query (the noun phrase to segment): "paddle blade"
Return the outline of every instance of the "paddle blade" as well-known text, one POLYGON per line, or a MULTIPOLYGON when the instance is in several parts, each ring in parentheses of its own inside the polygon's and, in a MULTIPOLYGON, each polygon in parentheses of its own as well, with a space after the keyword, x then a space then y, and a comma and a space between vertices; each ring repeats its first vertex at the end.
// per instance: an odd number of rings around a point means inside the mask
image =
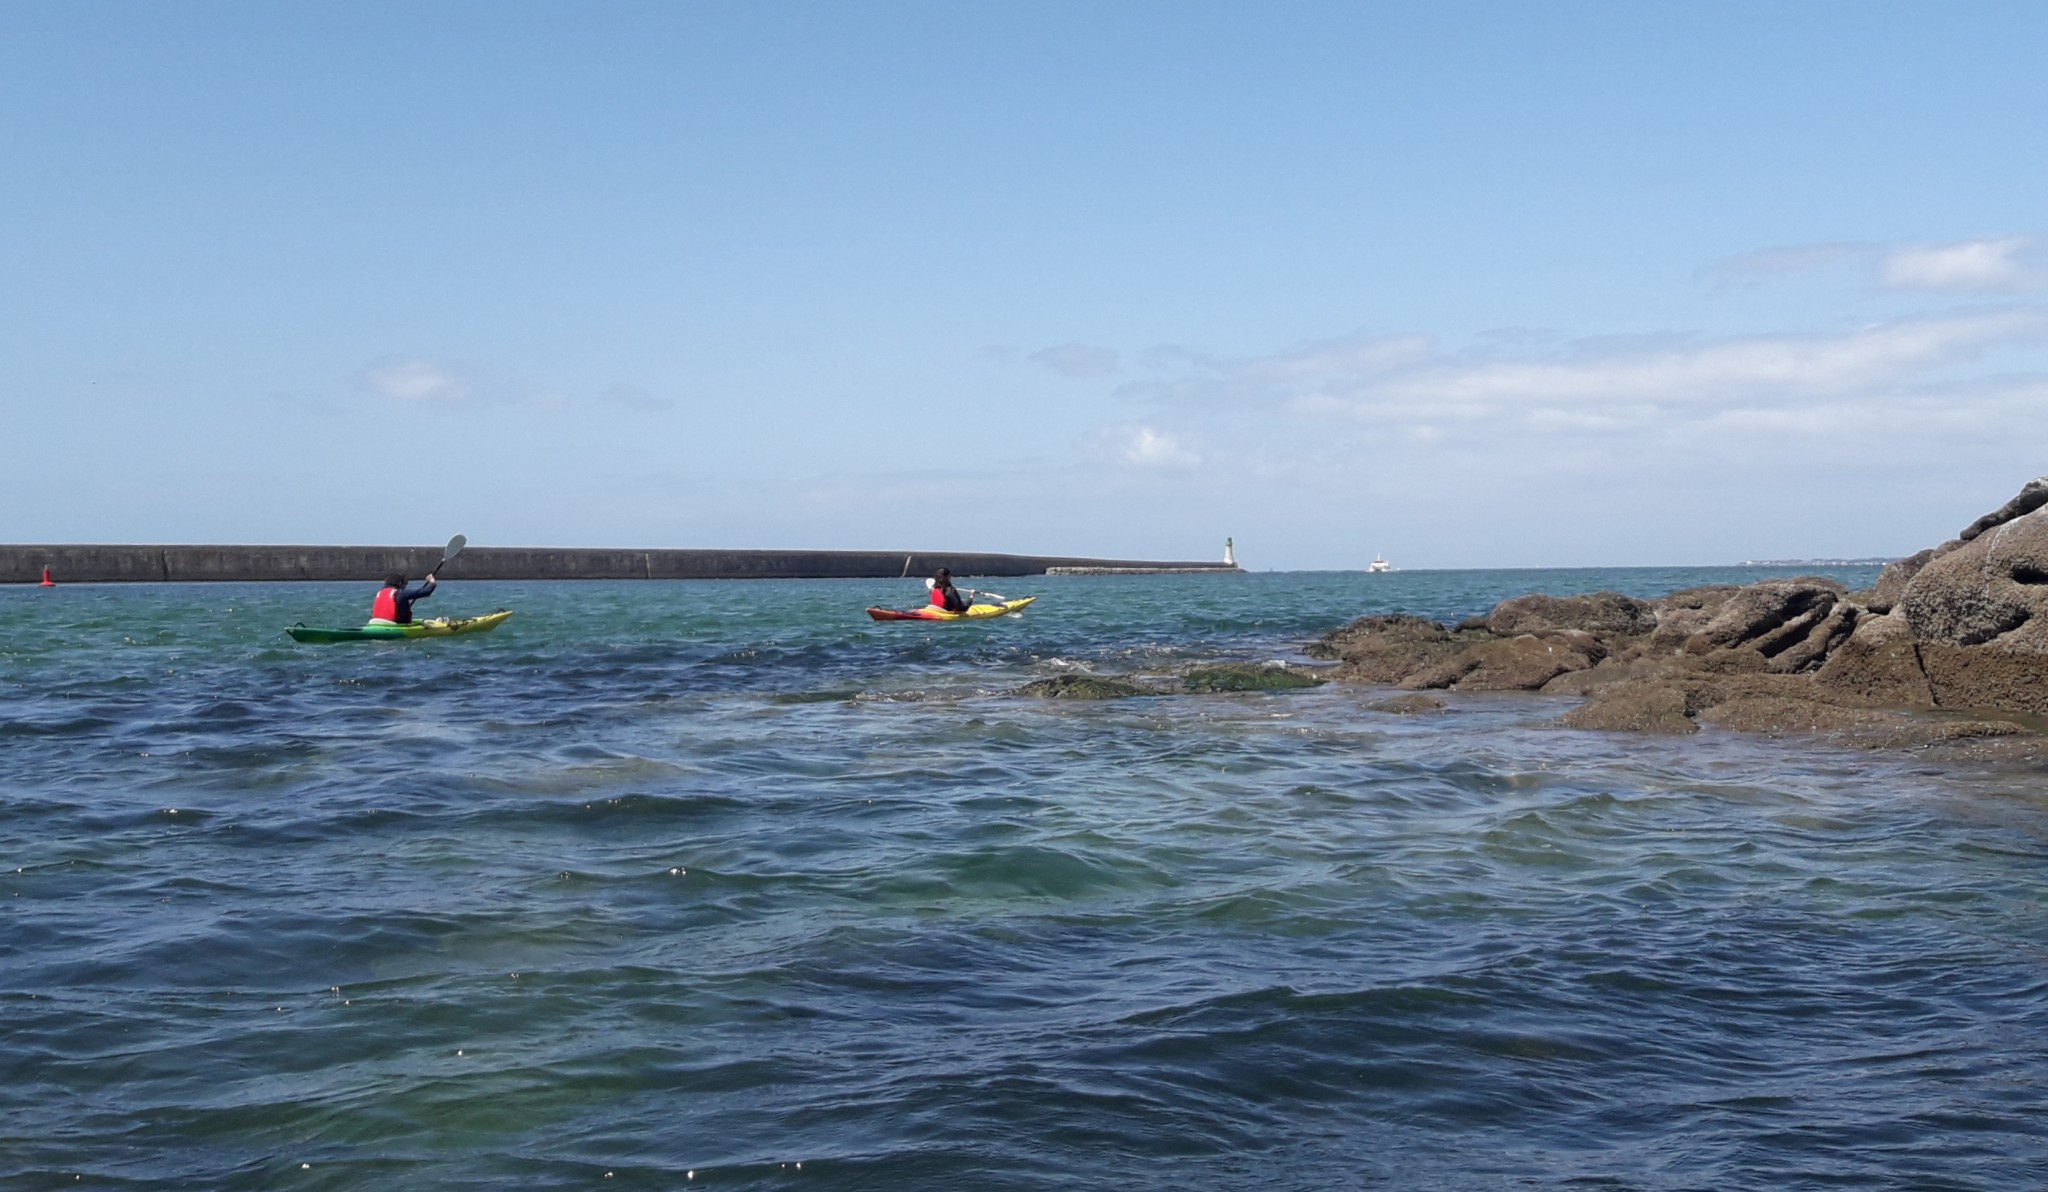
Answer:
POLYGON ((467 539, 465 535, 457 534, 450 539, 444 551, 443 557, 435 569, 436 572, 453 560, 466 547, 467 539))

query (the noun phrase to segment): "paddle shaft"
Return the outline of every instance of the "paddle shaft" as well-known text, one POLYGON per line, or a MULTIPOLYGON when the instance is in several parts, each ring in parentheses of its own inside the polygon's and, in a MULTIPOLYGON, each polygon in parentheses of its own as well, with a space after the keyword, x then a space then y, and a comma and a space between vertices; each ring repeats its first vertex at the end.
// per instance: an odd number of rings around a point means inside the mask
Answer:
POLYGON ((438 578, 440 571, 456 558, 466 547, 467 540, 465 535, 458 534, 451 539, 444 550, 444 555, 440 561, 428 572, 438 578))

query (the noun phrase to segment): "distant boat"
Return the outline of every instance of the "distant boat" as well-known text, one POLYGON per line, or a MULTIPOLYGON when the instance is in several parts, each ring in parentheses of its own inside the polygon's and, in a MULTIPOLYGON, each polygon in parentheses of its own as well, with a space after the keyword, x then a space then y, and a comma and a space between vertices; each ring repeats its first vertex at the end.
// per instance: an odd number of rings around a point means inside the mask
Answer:
POLYGON ((1386 573, 1392 570, 1391 565, 1383 558, 1376 555, 1375 559, 1371 562, 1367 570, 1371 573, 1386 573))

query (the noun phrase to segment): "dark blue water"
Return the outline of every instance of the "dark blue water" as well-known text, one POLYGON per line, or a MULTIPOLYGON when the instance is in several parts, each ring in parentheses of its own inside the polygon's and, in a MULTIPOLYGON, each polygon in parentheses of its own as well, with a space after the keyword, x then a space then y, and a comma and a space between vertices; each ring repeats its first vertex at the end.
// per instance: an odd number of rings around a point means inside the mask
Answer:
POLYGON ((1003 594, 1042 596, 1023 617, 964 625, 872 624, 863 606, 918 602, 914 582, 450 584, 421 612, 519 611, 494 635, 437 641, 300 647, 281 627, 359 621, 370 585, 0 589, 0 1185, 12 1188, 1177 1188, 1190 1187, 2033 1188, 2048 1179, 2048 778, 1716 733, 1676 741, 1548 728, 1566 702, 1530 696, 1456 697, 1441 716, 1383 715, 1362 687, 1071 704, 1010 695, 1029 679, 1079 671, 1157 676, 1206 658, 1292 658, 1315 635, 1367 611, 1461 617, 1523 590, 1661 590, 1754 572, 1679 570, 1003 580, 1003 594))

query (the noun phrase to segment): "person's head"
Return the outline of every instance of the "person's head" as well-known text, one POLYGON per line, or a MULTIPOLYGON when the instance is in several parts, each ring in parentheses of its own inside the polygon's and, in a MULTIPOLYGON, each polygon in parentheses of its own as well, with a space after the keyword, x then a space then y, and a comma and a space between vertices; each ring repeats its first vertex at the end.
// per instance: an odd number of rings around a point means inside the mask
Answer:
POLYGON ((384 586, 388 588, 403 588, 407 582, 405 574, 393 572, 385 577, 384 586))
POLYGON ((949 583, 951 580, 949 569, 941 567, 937 569, 934 578, 936 583, 949 583))

